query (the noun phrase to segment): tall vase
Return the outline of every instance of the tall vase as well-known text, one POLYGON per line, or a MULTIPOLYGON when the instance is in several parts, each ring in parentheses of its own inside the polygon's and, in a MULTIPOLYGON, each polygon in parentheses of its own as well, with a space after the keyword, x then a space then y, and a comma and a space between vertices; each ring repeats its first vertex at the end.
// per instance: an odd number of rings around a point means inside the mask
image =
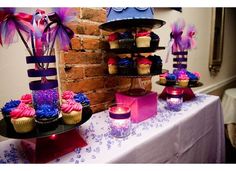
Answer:
MULTIPOLYGON (((29 84, 29 87, 32 92, 33 101, 33 105, 36 112, 36 124, 38 123, 40 127, 45 128, 49 126, 45 124, 51 123, 55 123, 55 122, 58 118, 59 114, 59 99, 58 86, 56 65, 55 64, 56 60, 55 56, 27 56, 26 59, 27 64, 31 66, 28 70, 28 76, 31 80, 29 84), (49 64, 54 66, 55 67, 48 68, 49 64)), ((54 128, 56 124, 53 125, 54 128)))

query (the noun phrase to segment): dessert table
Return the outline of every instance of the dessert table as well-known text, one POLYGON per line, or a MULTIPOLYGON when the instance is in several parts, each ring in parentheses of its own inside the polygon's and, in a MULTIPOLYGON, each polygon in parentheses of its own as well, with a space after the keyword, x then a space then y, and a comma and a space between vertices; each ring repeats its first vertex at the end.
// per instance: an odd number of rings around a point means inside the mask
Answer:
MULTIPOLYGON (((131 134, 125 138, 114 138, 109 134, 108 125, 108 115, 107 111, 96 113, 85 123, 77 128, 80 132, 81 136, 87 141, 88 145, 82 148, 76 148, 74 151, 52 161, 49 163, 137 163, 223 163, 225 160, 225 144, 223 116, 220 99, 216 96, 201 94, 197 94, 195 99, 183 103, 182 110, 178 112, 170 111, 165 108, 166 102, 160 99, 158 101, 158 114, 142 122, 138 123, 132 124, 131 134)), ((9 139, 0 143, 0 163, 28 163, 20 146, 20 140, 9 139)))
POLYGON ((224 117, 224 124, 226 124, 227 128, 227 132, 231 143, 234 148, 236 148, 236 88, 233 88, 225 90, 222 101, 222 105, 224 117))

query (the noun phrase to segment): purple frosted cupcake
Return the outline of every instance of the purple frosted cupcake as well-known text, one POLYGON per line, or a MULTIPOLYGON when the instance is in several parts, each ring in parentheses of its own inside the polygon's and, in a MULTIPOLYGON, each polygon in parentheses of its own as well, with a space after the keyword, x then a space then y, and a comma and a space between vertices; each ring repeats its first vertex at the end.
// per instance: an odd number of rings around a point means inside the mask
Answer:
POLYGON ((12 100, 9 102, 7 102, 1 110, 3 117, 3 118, 6 124, 8 130, 9 129, 13 129, 13 126, 11 122, 10 112, 14 110, 14 109, 18 107, 21 102, 20 100, 12 100))

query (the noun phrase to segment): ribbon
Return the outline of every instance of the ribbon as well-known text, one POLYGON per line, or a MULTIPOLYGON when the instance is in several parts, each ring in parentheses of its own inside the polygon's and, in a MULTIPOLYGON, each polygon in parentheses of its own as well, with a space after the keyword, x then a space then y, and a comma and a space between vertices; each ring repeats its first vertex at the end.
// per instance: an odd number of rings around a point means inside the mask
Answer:
POLYGON ((71 45, 70 40, 73 38, 74 34, 72 30, 69 27, 65 26, 65 24, 73 19, 75 14, 71 15, 71 11, 67 8, 60 8, 55 10, 57 12, 54 12, 48 15, 48 17, 50 20, 51 21, 44 30, 42 39, 43 41, 47 41, 46 38, 48 34, 51 35, 52 39, 49 40, 51 43, 52 41, 50 50, 49 55, 52 53, 52 50, 56 39, 58 39, 60 49, 66 50, 70 47, 71 49, 71 45))
POLYGON ((1 43, 6 45, 7 46, 14 42, 14 38, 17 31, 24 44, 31 56, 32 55, 33 55, 30 49, 27 44, 26 40, 28 40, 30 32, 34 30, 30 22, 32 19, 32 15, 26 14, 27 13, 23 13, 13 14, 15 13, 15 9, 13 8, 5 8, 7 9, 2 9, 6 11, 1 13, 5 16, 1 16, 1 21, 0 25, 1 31, 1 43))

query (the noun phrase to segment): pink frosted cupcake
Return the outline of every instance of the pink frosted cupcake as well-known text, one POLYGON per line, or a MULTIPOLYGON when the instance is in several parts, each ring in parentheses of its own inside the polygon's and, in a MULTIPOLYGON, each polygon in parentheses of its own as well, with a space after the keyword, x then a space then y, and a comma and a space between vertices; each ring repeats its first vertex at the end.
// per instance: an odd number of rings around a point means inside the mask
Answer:
POLYGON ((141 31, 137 33, 136 36, 136 46, 139 47, 150 47, 151 40, 150 33, 151 32, 145 31, 141 31))
POLYGON ((21 102, 26 104, 30 106, 32 106, 32 95, 30 94, 25 94, 23 95, 22 95, 20 100, 21 102))
POLYGON ((181 74, 178 78, 178 82, 179 86, 183 87, 187 87, 189 82, 189 77, 185 74, 181 74))
POLYGON ((108 70, 109 74, 117 74, 118 73, 117 60, 115 57, 110 57, 108 60, 108 70))
POLYGON ((110 49, 118 49, 119 48, 119 44, 118 39, 119 41, 119 35, 116 31, 115 33, 110 34, 108 38, 109 46, 110 44, 110 49))
POLYGON ((79 103, 78 103, 73 100, 68 100, 67 102, 62 104, 61 107, 63 121, 67 124, 76 124, 80 122, 82 118, 82 105, 79 103))
POLYGON ((33 130, 35 125, 34 119, 35 115, 35 110, 31 107, 23 103, 22 102, 19 106, 10 112, 11 120, 12 123, 14 128, 17 133, 27 133, 33 130))
POLYGON ((62 96, 62 103, 65 103, 69 100, 73 100, 74 98, 75 93, 72 91, 66 90, 68 91, 65 91, 63 92, 61 98, 62 96))
POLYGON ((162 74, 159 75, 159 83, 165 85, 167 81, 166 78, 167 74, 168 75, 167 71, 166 73, 162 74))
POLYGON ((137 70, 139 75, 141 75, 150 74, 150 70, 152 63, 149 59, 142 57, 140 58, 138 58, 137 61, 137 70))

